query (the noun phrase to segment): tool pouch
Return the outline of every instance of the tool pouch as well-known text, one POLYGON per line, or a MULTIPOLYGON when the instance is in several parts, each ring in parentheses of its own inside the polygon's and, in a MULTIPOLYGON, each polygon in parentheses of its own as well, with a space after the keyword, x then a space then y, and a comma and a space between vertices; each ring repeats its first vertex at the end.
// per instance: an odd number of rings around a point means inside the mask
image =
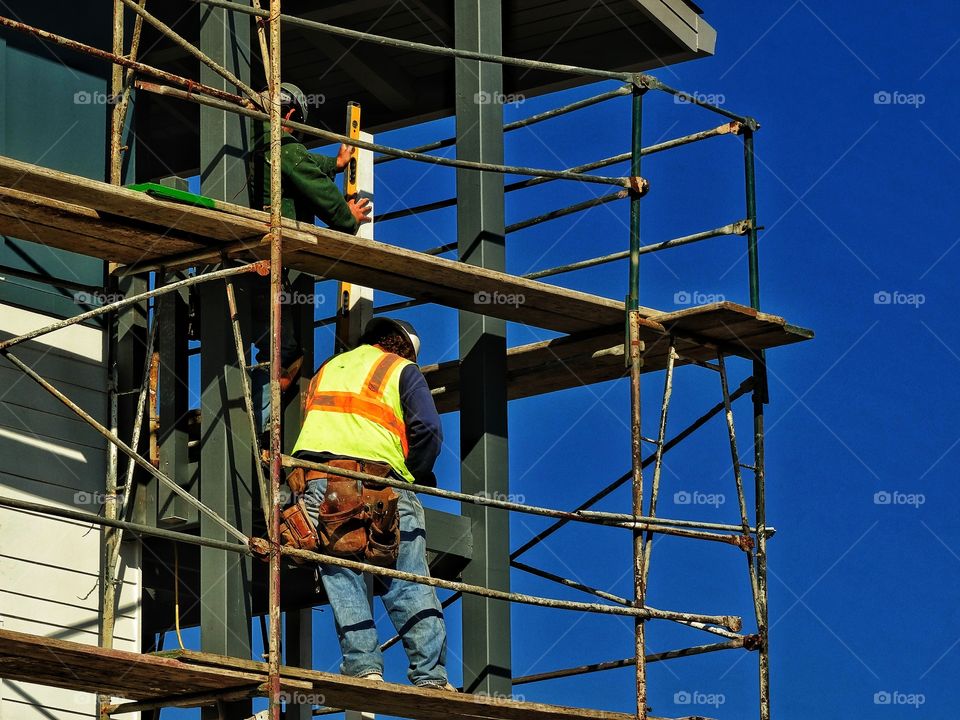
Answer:
MULTIPOLYGON (((318 537, 316 529, 310 518, 303 501, 299 501, 282 511, 280 525, 280 535, 282 545, 304 550, 316 551, 318 543, 318 537)), ((293 557, 295 563, 301 564, 306 561, 293 557)))
POLYGON ((329 476, 325 496, 319 510, 318 524, 320 552, 336 556, 345 557, 363 555, 367 542, 366 513, 359 481, 346 478, 329 476))
POLYGON ((364 556, 366 562, 380 566, 394 566, 398 558, 400 537, 398 505, 399 496, 392 487, 363 483, 363 500, 369 520, 367 543, 364 556))

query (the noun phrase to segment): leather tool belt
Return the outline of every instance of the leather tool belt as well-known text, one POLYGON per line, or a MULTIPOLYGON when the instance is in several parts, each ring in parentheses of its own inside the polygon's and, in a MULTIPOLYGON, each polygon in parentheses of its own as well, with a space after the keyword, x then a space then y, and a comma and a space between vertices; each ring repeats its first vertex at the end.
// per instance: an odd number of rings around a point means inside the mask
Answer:
MULTIPOLYGON (((296 545, 330 555, 355 559, 379 566, 393 566, 398 558, 400 535, 399 531, 398 494, 393 488, 370 481, 364 481, 333 475, 320 471, 307 470, 305 474, 305 482, 326 477, 327 487, 317 518, 314 548, 296 545)), ((305 522, 314 527, 300 501, 286 510, 284 515, 281 532, 285 545, 289 534, 291 544, 312 538, 303 526, 305 522), (289 528, 288 533, 283 531, 284 526, 289 528), (291 514, 289 521, 286 512, 291 514)), ((337 459, 325 463, 334 467, 387 478, 391 471, 390 466, 383 463, 337 459)))

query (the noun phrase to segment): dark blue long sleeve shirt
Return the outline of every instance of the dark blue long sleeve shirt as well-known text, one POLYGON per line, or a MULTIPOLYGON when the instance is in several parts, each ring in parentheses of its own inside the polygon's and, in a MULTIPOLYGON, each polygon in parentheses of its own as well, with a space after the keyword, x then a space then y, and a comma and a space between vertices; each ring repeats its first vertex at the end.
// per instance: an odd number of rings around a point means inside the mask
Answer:
POLYGON ((436 480, 433 469, 441 450, 443 441, 441 420, 429 388, 422 373, 417 365, 411 364, 404 367, 401 373, 399 386, 401 402, 408 443, 406 466, 419 484, 436 486, 436 480))

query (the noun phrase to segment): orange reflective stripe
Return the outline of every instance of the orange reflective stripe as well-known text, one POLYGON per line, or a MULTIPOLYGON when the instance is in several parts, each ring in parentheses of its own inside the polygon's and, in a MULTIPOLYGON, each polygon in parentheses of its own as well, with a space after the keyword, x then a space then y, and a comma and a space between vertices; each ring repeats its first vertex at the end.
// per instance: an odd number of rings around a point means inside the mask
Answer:
POLYGON ((309 384, 306 397, 308 406, 309 406, 310 400, 316 391, 329 361, 329 359, 322 364, 311 380, 309 384))
POLYGON ((325 391, 314 394, 311 398, 308 411, 318 411, 337 412, 357 415, 380 425, 398 437, 402 447, 405 458, 408 452, 408 445, 405 426, 402 420, 396 416, 392 409, 380 402, 367 398, 355 393, 335 391, 325 391))
POLYGON ((403 357, 390 353, 386 353, 383 357, 378 360, 371 369, 360 392, 370 397, 379 396, 385 379, 396 365, 404 361, 403 357))

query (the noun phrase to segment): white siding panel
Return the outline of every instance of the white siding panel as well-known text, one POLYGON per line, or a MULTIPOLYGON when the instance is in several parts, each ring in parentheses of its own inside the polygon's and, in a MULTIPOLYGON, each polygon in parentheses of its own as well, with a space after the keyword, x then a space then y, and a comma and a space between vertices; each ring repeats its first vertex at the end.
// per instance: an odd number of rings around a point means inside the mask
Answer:
MULTIPOLYGON (((0 591, 0 606, 11 609, 5 615, 5 629, 35 633, 39 618, 41 624, 60 628, 62 632, 80 630, 97 634, 98 588, 94 583, 77 578, 73 589, 82 590, 84 594, 78 594, 71 603, 38 598, 21 592, 6 590, 0 591)), ((128 584, 126 599, 121 598, 116 621, 115 638, 131 643, 137 639, 136 615, 137 609, 132 590, 128 584)), ((27 583, 21 583, 21 589, 32 590, 35 594, 37 589, 22 586, 33 582, 31 575, 26 575, 27 583)), ((64 597, 66 592, 57 592, 58 597, 64 597)))
MULTIPOLYGON (((0 578, 7 578, 9 563, 37 564, 36 574, 45 573, 44 566, 71 576, 75 574, 97 577, 100 567, 100 528, 89 523, 62 519, 43 514, 0 508, 0 557, 6 558, 6 564, 0 568, 0 578)), ((137 546, 127 541, 123 548, 122 559, 136 565, 137 546)), ((4 487, 3 493, 16 499, 37 500, 36 496, 4 487)), ((10 565, 9 572, 19 571, 14 566, 10 565)), ((44 503, 55 505, 44 499, 39 500, 44 503)), ((5 590, 13 586, 2 584, 5 590)))
MULTIPOLYGON (((0 508, 0 625, 7 629, 95 645, 98 641, 101 547, 100 527, 45 515, 0 508)), ((8 363, 0 360, 0 494, 39 503, 99 513, 102 509, 107 443, 58 401, 8 363)), ((103 332, 95 328, 74 325, 15 348, 14 353, 104 424, 107 411, 103 332)), ((94 695, 32 684, 0 681, 0 719, 80 720, 96 716, 94 695)), ((120 598, 114 646, 126 650, 139 650, 140 622, 140 547, 128 541, 122 547, 120 598)), ((53 322, 54 317, 0 304, 0 337, 10 337, 53 322)))
POLYGON ((80 720, 96 715, 96 695, 27 683, 3 681, 4 696, 2 720, 52 720, 80 720))

